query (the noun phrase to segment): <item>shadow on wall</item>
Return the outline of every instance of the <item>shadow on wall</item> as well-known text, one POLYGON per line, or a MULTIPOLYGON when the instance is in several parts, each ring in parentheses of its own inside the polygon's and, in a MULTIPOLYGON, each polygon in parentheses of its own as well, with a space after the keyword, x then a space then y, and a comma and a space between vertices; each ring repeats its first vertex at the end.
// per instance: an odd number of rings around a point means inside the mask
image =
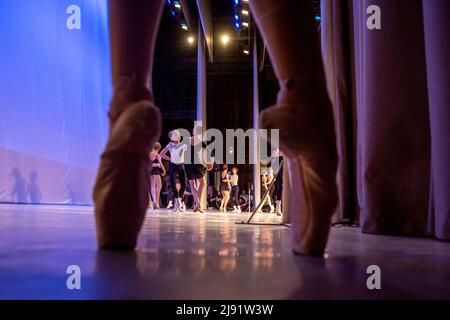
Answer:
POLYGON ((25 179, 22 175, 19 169, 20 168, 15 167, 12 171, 12 175, 15 180, 14 185, 14 187, 12 191, 12 202, 23 203, 28 203, 27 184, 25 179))
POLYGON ((35 204, 39 204, 42 198, 42 196, 38 182, 38 174, 36 170, 32 170, 30 174, 30 182, 28 185, 28 189, 30 201, 30 203, 35 204))
POLYGON ((80 179, 75 179, 72 181, 67 182, 66 186, 66 190, 69 201, 69 204, 84 204, 89 202, 88 194, 87 194, 83 179, 79 178, 80 179))
POLYGON ((14 179, 14 186, 12 192, 12 197, 11 201, 17 203, 25 203, 38 204, 41 202, 42 196, 39 185, 38 180, 38 174, 36 170, 32 170, 30 174, 30 182, 28 183, 17 166, 10 172, 14 179))

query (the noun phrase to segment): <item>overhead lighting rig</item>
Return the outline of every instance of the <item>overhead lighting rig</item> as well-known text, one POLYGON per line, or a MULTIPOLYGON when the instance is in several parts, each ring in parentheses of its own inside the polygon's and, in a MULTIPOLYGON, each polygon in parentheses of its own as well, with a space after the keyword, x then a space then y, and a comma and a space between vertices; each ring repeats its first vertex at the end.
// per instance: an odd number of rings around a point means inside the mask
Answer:
POLYGON ((250 55, 250 27, 251 17, 248 0, 232 0, 234 7, 233 22, 233 26, 237 34, 238 44, 239 42, 240 49, 244 55, 250 55))
POLYGON ((189 31, 189 26, 186 19, 182 5, 182 1, 178 0, 167 0, 168 10, 169 8, 170 14, 170 15, 176 19, 177 23, 180 27, 181 29, 185 31, 189 31))

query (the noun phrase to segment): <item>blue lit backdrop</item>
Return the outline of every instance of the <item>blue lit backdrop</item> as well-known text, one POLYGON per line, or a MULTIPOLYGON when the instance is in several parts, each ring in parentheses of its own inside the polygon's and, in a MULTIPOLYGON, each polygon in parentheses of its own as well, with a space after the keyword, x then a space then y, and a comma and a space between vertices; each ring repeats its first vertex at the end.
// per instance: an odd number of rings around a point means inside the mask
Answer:
POLYGON ((0 0, 0 196, 0 202, 92 204, 91 193, 100 154, 106 140, 107 130, 107 107, 111 92, 109 45, 107 22, 107 0, 31 0, 9 1, 0 0), (73 9, 80 8, 79 15, 73 9))

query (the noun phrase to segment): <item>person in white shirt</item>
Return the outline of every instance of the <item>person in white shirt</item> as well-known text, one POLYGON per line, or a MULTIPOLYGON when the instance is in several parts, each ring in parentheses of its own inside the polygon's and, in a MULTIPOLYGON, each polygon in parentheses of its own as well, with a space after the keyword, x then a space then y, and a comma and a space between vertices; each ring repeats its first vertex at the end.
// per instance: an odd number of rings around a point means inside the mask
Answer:
MULTIPOLYGON (((270 166, 262 176, 261 179, 262 179, 262 183, 263 193, 267 192, 269 189, 269 187, 272 182, 274 178, 273 170, 270 166)), ((262 203, 260 207, 261 209, 259 210, 263 210, 262 209, 266 203, 269 205, 270 209, 270 213, 275 213, 275 208, 272 203, 271 197, 269 192, 263 200, 262 198, 262 203)))
POLYGON ((179 130, 174 130, 169 133, 170 143, 161 151, 160 156, 163 159, 170 161, 169 173, 171 185, 175 201, 173 212, 182 212, 185 210, 182 204, 182 200, 186 186, 186 176, 184 166, 184 159, 187 148, 186 144, 181 142, 181 136, 179 130), (176 178, 178 178, 180 185, 179 191, 176 187, 176 178), (167 152, 170 152, 170 157, 166 156, 167 152))
POLYGON ((239 178, 238 173, 238 169, 235 167, 232 168, 232 173, 229 178, 231 187, 231 200, 233 204, 233 212, 237 213, 241 212, 239 201, 239 187, 238 182, 239 178))

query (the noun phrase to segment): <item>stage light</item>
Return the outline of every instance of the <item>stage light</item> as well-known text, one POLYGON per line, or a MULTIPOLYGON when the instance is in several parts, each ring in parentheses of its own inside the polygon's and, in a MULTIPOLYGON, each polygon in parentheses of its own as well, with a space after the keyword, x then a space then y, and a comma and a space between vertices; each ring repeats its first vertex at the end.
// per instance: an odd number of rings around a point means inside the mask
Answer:
POLYGON ((321 16, 315 16, 315 20, 317 21, 321 21, 321 16))
POLYGON ((223 45, 227 45, 228 44, 230 40, 229 36, 225 34, 226 35, 222 35, 221 40, 223 45))
POLYGON ((249 53, 250 53, 248 49, 244 49, 243 52, 245 55, 249 55, 249 53))
POLYGON ((235 5, 239 5, 239 0, 234 0, 235 5))
POLYGON ((189 36, 187 39, 187 40, 189 44, 193 44, 194 42, 194 37, 193 36, 189 36))
POLYGON ((235 20, 239 20, 239 15, 237 14, 234 15, 235 20))
POLYGON ((249 15, 249 11, 244 9, 244 10, 241 11, 243 15, 249 15))
POLYGON ((248 0, 243 0, 244 3, 248 3, 250 1, 248 0))
POLYGON ((184 23, 181 24, 182 29, 187 31, 188 29, 187 25, 184 23))
POLYGON ((247 27, 249 26, 248 22, 242 22, 242 26, 247 27))
POLYGON ((235 23, 235 28, 238 29, 240 28, 240 23, 238 22, 235 23))
POLYGON ((177 0, 175 3, 174 1, 174 5, 177 9, 181 9, 181 5, 177 0))

